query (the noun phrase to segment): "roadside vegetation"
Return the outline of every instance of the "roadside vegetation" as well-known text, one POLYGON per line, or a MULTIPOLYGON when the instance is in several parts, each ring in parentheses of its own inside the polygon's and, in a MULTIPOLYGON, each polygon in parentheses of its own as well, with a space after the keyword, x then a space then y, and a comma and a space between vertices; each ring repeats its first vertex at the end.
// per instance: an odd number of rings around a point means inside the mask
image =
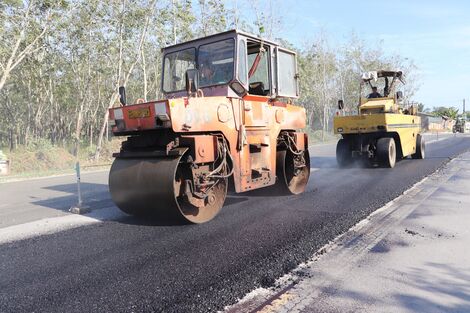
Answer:
MULTIPOLYGON (((63 146, 53 145, 48 140, 39 140, 27 145, 21 145, 11 151, 3 150, 4 158, 10 160, 11 170, 9 177, 0 177, 0 182, 3 180, 9 180, 12 178, 23 178, 35 176, 43 176, 67 173, 73 173, 76 165, 77 159, 75 155, 75 149, 74 145, 63 146)), ((115 140, 107 141, 103 144, 101 157, 98 162, 94 158, 95 147, 84 146, 78 153, 82 171, 88 171, 108 168, 112 162, 112 153, 118 151, 121 143, 120 140, 115 140)))
POLYGON ((311 29, 301 46, 295 46, 286 38, 280 38, 279 34, 285 27, 278 12, 283 2, 272 0, 255 1, 241 0, 236 2, 219 0, 113 0, 109 1, 87 0, 29 0, 21 1, 10 0, 0 2, 0 146, 11 160, 13 174, 52 169, 70 169, 74 164, 76 151, 84 164, 98 164, 110 161, 113 143, 108 140, 107 109, 118 104, 118 86, 126 85, 130 102, 140 98, 148 100, 162 98, 160 87, 162 47, 230 29, 236 28, 278 41, 297 52, 301 87, 301 98, 296 101, 307 109, 309 128, 313 141, 332 141, 331 127, 338 99, 343 99, 347 110, 353 111, 358 99, 358 78, 362 72, 380 69, 402 69, 406 74, 405 101, 410 101, 418 87, 416 67, 411 59, 385 52, 379 41, 370 44, 352 32, 344 45, 333 45, 326 30, 311 29))

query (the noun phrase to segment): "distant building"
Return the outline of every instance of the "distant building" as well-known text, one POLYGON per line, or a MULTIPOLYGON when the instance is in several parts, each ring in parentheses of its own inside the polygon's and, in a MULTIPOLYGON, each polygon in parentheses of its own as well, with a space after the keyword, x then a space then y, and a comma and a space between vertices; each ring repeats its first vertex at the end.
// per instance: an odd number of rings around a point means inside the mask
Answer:
POLYGON ((428 113, 420 112, 418 114, 421 118, 421 126, 423 130, 428 131, 451 131, 454 124, 455 124, 455 120, 452 119, 448 117, 442 116, 436 116, 432 114, 428 113))

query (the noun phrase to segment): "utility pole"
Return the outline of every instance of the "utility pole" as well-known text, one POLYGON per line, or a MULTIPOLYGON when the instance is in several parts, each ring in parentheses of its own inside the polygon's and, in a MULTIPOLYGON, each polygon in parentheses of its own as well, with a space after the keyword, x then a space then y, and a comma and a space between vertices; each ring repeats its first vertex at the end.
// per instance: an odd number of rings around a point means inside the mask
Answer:
POLYGON ((465 115, 466 112, 465 107, 465 97, 463 100, 463 114, 465 115))

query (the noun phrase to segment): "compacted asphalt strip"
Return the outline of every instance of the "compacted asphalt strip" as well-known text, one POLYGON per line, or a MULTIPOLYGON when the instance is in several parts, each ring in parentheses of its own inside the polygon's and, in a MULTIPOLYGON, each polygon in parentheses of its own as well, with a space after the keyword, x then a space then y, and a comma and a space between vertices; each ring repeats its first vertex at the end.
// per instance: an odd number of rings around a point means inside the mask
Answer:
MULTIPOLYGON (((235 302, 248 292, 259 286, 271 286, 281 276, 312 256, 318 249, 426 176, 432 173, 453 157, 470 149, 470 137, 460 135, 428 144, 426 160, 401 160, 394 169, 352 167, 347 169, 337 169, 334 154, 334 145, 322 147, 318 154, 312 147, 312 174, 305 194, 288 197, 278 196, 267 189, 241 194, 230 194, 222 211, 213 221, 202 225, 174 225, 137 219, 127 216, 62 231, 51 234, 0 244, 0 312, 206 312, 215 311, 235 302)), ((58 177, 50 186, 44 181, 37 182, 46 185, 40 188, 54 192, 48 197, 38 190, 37 201, 27 199, 33 189, 28 182, 0 185, 0 198, 10 200, 11 204, 0 208, 9 222, 1 227, 18 224, 18 219, 27 222, 28 211, 35 212, 35 206, 44 207, 60 215, 64 214, 65 200, 73 201, 73 183, 65 184, 58 177)), ((89 178, 94 181, 87 193, 97 207, 109 207, 110 202, 105 179, 107 173, 103 172, 89 178)))

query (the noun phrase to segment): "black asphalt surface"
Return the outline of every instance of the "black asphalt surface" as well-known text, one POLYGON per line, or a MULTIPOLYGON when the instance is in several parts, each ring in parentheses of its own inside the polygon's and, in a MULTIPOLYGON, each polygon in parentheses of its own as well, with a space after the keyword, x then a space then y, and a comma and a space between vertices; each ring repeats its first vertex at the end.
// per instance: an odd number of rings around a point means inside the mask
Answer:
MULTIPOLYGON (((130 217, 114 221, 108 221, 35 238, 0 245, 0 312, 210 312, 222 309, 255 288, 261 286, 271 286, 276 279, 310 257, 321 247, 383 205, 401 194, 412 185, 439 168, 453 157, 470 149, 470 137, 459 136, 427 145, 427 160, 405 160, 399 161, 394 169, 364 168, 337 169, 333 150, 312 157, 312 167, 319 169, 312 173, 307 192, 299 196, 281 197, 264 190, 229 196, 221 213, 211 222, 201 225, 168 225, 143 221, 130 217)), ((103 191, 104 203, 99 203, 104 207, 110 204, 109 196, 103 191)))

